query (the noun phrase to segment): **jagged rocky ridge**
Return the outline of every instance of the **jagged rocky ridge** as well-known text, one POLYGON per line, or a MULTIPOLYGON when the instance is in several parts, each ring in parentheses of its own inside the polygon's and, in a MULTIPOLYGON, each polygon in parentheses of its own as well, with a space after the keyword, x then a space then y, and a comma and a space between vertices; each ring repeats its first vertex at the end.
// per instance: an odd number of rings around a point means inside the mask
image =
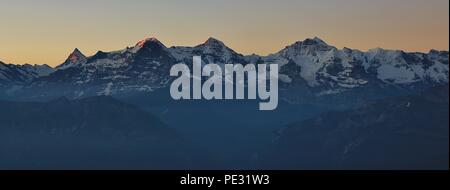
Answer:
POLYGON ((51 74, 54 70, 54 69, 47 65, 33 65, 27 64, 21 65, 7 64, 0 61, 0 87, 10 85, 23 85, 30 82, 34 79, 51 74))
POLYGON ((433 86, 448 83, 448 52, 432 50, 428 53, 410 53, 399 50, 372 49, 366 52, 345 48, 340 50, 318 38, 308 39, 290 45, 278 52, 267 56, 250 55, 245 56, 236 52, 217 39, 210 38, 204 43, 194 47, 167 47, 155 38, 149 38, 138 42, 135 46, 112 52, 97 52, 94 56, 86 57, 76 48, 64 63, 56 67, 53 73, 46 76, 28 77, 26 81, 20 78, 9 80, 0 80, 4 84, 20 84, 26 89, 23 94, 29 94, 30 90, 41 89, 46 89, 35 94, 36 97, 55 96, 63 95, 69 97, 76 98, 94 95, 111 95, 146 92, 150 92, 168 86, 170 81, 169 72, 172 65, 178 63, 185 63, 189 65, 192 63, 192 56, 201 55, 204 63, 216 63, 220 64, 233 63, 249 64, 274 63, 280 65, 280 78, 281 88, 286 89, 288 93, 283 93, 284 99, 293 102, 304 102, 304 97, 313 98, 319 98, 337 94, 343 94, 364 89, 372 90, 389 88, 407 90, 422 89, 433 86))

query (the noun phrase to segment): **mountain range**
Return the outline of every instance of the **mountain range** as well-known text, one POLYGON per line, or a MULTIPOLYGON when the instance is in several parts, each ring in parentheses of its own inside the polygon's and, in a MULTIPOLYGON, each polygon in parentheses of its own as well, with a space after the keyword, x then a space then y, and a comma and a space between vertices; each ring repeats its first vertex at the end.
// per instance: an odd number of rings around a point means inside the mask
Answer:
POLYGON ((0 87, 15 85, 22 85, 26 84, 30 82, 34 79, 51 74, 54 70, 53 68, 47 65, 32 65, 28 64, 20 65, 6 64, 0 61, 0 87))
POLYGON ((172 79, 168 75, 172 65, 179 63, 192 64, 192 56, 200 55, 205 64, 211 63, 224 64, 230 63, 253 64, 269 64, 274 63, 280 66, 280 84, 283 89, 282 96, 284 100, 296 103, 308 101, 315 99, 360 91, 391 88, 395 91, 405 92, 448 83, 448 52, 433 50, 427 53, 412 53, 396 50, 372 49, 366 52, 348 48, 340 49, 330 45, 317 37, 296 42, 275 53, 266 56, 252 55, 243 55, 236 52, 217 39, 210 38, 203 43, 193 47, 167 47, 161 42, 155 38, 148 38, 137 42, 135 46, 116 51, 108 52, 99 51, 91 56, 85 56, 80 50, 75 49, 62 64, 52 68, 46 65, 16 65, 0 63, 0 84, 5 96, 24 97, 30 97, 31 91, 34 97, 53 97, 66 96, 72 98, 78 98, 96 95, 118 95, 138 93, 150 93, 158 89, 167 87, 172 79), (303 96, 297 96, 300 90, 303 96), (48 89, 43 91, 38 89, 48 89))
POLYGON ((210 38, 203 43, 192 47, 166 46, 156 38, 147 38, 121 50, 109 52, 100 51, 88 57, 78 49, 74 49, 64 62, 53 68, 46 65, 19 65, 0 63, 0 168, 55 168, 84 169, 88 168, 153 169, 343 169, 448 169, 448 82, 449 70, 448 51, 431 50, 427 53, 387 50, 379 48, 366 51, 346 48, 339 49, 316 37, 293 43, 279 51, 266 56, 240 54, 216 39, 210 38), (182 62, 192 67, 192 56, 202 56, 202 64, 279 64, 279 105, 277 109, 267 112, 256 109, 257 101, 249 100, 222 101, 218 100, 175 101, 170 96, 169 85, 173 79, 168 75, 172 65, 182 62))

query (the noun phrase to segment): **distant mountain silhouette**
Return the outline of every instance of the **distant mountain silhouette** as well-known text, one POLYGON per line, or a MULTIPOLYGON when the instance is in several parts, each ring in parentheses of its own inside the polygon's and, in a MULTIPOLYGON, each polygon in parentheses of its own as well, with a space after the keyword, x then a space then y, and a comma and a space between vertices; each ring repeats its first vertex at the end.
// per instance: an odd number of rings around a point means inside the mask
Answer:
POLYGON ((330 112, 304 121, 293 123, 279 131, 279 137, 261 161, 263 167, 275 169, 448 169, 449 151, 449 87, 448 85, 434 88, 418 95, 414 95, 387 99, 369 103, 357 109, 339 112, 330 112))
POLYGON ((207 155, 182 138, 155 117, 135 107, 106 96, 101 96, 71 101, 63 97, 49 102, 12 102, 0 101, 0 169, 114 169, 133 169, 189 168, 194 166, 199 168, 212 163, 207 155))

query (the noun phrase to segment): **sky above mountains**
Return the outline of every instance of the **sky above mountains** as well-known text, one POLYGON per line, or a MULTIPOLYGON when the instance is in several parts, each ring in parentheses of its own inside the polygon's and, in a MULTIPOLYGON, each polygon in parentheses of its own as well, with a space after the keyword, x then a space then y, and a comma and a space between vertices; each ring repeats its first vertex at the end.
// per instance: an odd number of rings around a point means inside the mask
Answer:
POLYGON ((74 48, 78 48, 87 55, 92 55, 98 50, 111 51, 134 45, 140 38, 156 37, 167 46, 178 45, 192 46, 202 43, 209 37, 216 37, 238 52, 246 54, 256 53, 263 55, 276 52, 293 42, 316 36, 339 48, 347 47, 365 50, 377 47, 427 52, 431 49, 449 50, 449 0, 443 0, 278 0, 154 0, 150 1, 136 0, 19 0, 0 0, 0 60, 9 63, 22 63, 58 65, 64 61, 74 48))

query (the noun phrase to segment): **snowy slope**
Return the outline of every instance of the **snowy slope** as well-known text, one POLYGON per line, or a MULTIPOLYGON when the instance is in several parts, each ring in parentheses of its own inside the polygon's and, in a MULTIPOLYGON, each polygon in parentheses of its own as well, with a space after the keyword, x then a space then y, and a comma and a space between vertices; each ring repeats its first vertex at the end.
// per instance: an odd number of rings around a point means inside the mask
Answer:
POLYGON ((250 64, 277 64, 281 67, 279 77, 282 90, 295 96, 330 96, 360 89, 376 89, 390 91, 386 88, 405 89, 421 89, 441 84, 448 83, 448 52, 432 50, 428 53, 411 53, 398 50, 373 49, 366 52, 349 48, 339 49, 316 37, 296 42, 273 54, 267 56, 251 55, 245 56, 233 50, 217 39, 210 38, 203 43, 193 47, 184 47, 176 46, 168 48, 156 38, 147 38, 139 41, 133 46, 116 51, 108 52, 99 51, 94 55, 87 57, 77 49, 70 54, 65 62, 57 67, 57 71, 45 67, 25 66, 21 69, 12 71, 10 67, 2 64, 0 79, 4 81, 13 79, 27 84, 29 88, 46 87, 57 93, 76 97, 94 95, 104 95, 125 94, 137 92, 152 92, 157 89, 167 87, 173 78, 169 77, 169 71, 172 65, 179 63, 185 63, 192 66, 192 56, 201 56, 204 64, 212 63, 221 64, 233 63, 250 64))
POLYGON ((171 47, 169 50, 173 56, 177 59, 177 61, 188 63, 192 63, 192 57, 200 55, 202 56, 202 61, 207 64, 209 63, 222 64, 226 64, 239 63, 243 64, 246 63, 245 59, 243 55, 236 52, 230 48, 226 46, 223 42, 214 38, 209 38, 203 43, 194 47, 178 47, 180 46, 171 47))
POLYGON ((300 78, 300 82, 306 82, 308 87, 322 89, 318 94, 333 94, 368 85, 406 86, 418 84, 430 84, 428 85, 448 83, 448 52, 442 52, 433 50, 428 53, 409 53, 399 50, 393 50, 375 49, 364 52, 347 48, 341 49, 329 45, 319 38, 315 38, 297 42, 289 46, 277 53, 261 58, 267 63, 278 63, 281 67, 281 81, 287 83, 291 83, 296 79, 300 78))
POLYGON ((55 70, 54 69, 47 65, 34 65, 26 64, 22 65, 6 64, 0 61, 0 85, 6 86, 9 85, 15 85, 24 84, 42 76, 46 76, 53 72, 55 70))

